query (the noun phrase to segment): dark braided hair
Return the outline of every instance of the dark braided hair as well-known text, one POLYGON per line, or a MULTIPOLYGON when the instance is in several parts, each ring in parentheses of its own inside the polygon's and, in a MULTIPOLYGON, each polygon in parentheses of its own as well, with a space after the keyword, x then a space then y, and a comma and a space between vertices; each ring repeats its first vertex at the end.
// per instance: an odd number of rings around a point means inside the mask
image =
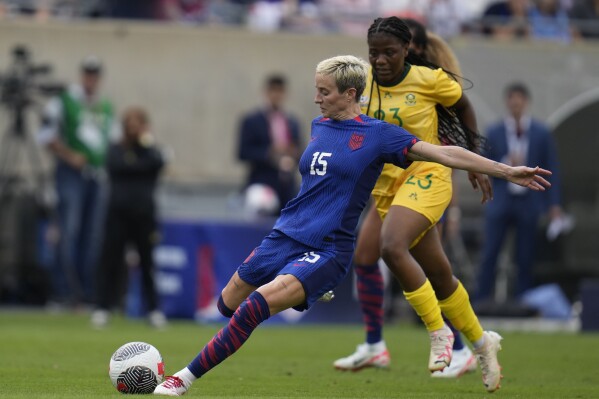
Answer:
POLYGON ((411 42, 415 45, 425 51, 428 45, 428 39, 426 29, 423 24, 411 18, 407 18, 403 20, 410 30, 412 34, 412 38, 411 42))
MULTIPOLYGON (((456 145, 477 152, 482 144, 484 139, 480 134, 469 129, 457 116, 454 108, 447 108, 437 103, 436 109, 438 116, 438 134, 440 142, 445 145, 456 145)), ((412 39, 416 44, 425 50, 428 43, 425 27, 416 21, 412 20, 407 22, 397 17, 394 16, 386 18, 376 18, 368 30, 367 38, 369 39, 373 36, 382 33, 390 35, 395 37, 405 44, 409 44, 412 39), (411 26, 414 32, 414 36, 410 30, 411 26)), ((457 82, 461 77, 455 73, 447 70, 419 56, 414 52, 410 50, 404 61, 409 64, 427 67, 433 69, 442 69, 457 82)), ((379 83, 374 68, 372 68, 373 78, 373 84, 371 85, 369 101, 367 109, 367 115, 370 110, 373 89, 376 82, 378 98, 378 115, 381 115, 381 99, 379 83)))

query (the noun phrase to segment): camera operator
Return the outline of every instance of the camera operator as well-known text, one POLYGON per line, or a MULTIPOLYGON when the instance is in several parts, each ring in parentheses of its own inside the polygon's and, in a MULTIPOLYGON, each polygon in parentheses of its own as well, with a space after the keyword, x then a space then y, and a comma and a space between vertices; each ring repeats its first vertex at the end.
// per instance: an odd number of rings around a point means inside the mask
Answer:
POLYGON ((110 137, 116 124, 113 117, 113 107, 110 101, 100 96, 99 91, 103 70, 101 61, 92 55, 83 60, 80 66, 80 83, 72 85, 59 96, 50 100, 45 108, 39 138, 55 158, 55 182, 58 199, 56 222, 59 232, 56 254, 56 266, 53 275, 54 288, 53 299, 59 303, 76 306, 84 302, 91 302, 93 297, 92 288, 92 281, 102 237, 103 222, 106 204, 107 186, 105 170, 105 159, 110 137))

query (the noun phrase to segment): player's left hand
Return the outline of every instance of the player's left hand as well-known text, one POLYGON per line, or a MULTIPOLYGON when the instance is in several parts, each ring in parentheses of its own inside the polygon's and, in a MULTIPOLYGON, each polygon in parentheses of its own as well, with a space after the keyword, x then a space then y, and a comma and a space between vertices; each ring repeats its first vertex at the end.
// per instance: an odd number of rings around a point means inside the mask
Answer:
POLYGON ((511 182, 528 188, 535 191, 545 191, 545 188, 551 187, 551 183, 541 176, 550 176, 553 172, 538 167, 532 168, 524 166, 519 166, 517 167, 511 167, 506 178, 511 182))
POLYGON ((488 176, 480 173, 468 172, 468 178, 474 190, 477 192, 480 187, 482 195, 481 203, 485 203, 493 198, 493 191, 492 186, 490 180, 488 176))

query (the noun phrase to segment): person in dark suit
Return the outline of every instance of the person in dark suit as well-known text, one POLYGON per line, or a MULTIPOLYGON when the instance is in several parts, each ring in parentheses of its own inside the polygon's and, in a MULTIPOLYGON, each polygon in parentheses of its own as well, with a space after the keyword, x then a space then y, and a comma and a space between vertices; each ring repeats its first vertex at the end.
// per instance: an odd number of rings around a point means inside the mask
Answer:
POLYGON ((498 257, 509 229, 514 228, 516 233, 515 244, 515 262, 517 269, 514 295, 518 296, 528 289, 532 287, 532 270, 536 255, 535 240, 540 217, 546 212, 551 220, 563 217, 560 198, 559 166, 554 142, 550 130, 541 122, 533 118, 527 113, 530 100, 530 90, 522 83, 513 83, 505 88, 505 98, 508 115, 488 129, 485 156, 493 160, 503 162, 513 166, 529 164, 552 170, 553 174, 550 179, 553 188, 545 192, 522 191, 508 182, 492 178, 494 196, 487 206, 485 213, 485 240, 482 252, 482 262, 478 277, 478 286, 477 301, 483 301, 492 298, 498 257))
POLYGON ((248 164, 248 174, 244 189, 256 184, 265 185, 273 189, 278 198, 278 207, 271 213, 278 214, 288 201, 294 197, 298 189, 295 175, 297 162, 301 153, 300 127, 296 118, 284 111, 283 107, 286 95, 286 79, 279 75, 271 75, 266 80, 265 89, 266 105, 260 109, 254 111, 243 117, 240 127, 238 146, 238 158, 248 164))

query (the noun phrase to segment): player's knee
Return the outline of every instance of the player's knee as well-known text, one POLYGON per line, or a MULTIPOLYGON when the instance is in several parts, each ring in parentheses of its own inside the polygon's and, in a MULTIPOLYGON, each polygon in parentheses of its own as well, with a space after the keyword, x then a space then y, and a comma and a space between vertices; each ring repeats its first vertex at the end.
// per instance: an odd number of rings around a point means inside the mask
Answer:
POLYGON ((222 295, 221 293, 218 300, 217 307, 219 311, 223 316, 227 318, 231 318, 235 311, 226 306, 223 299, 222 295))
POLYGON ((387 264, 394 264, 403 261, 406 257, 410 256, 409 251, 409 246, 398 241, 390 240, 383 240, 381 247, 381 255, 387 264))
POLYGON ((357 266, 367 265, 371 265, 377 262, 380 256, 379 249, 377 248, 373 251, 356 251, 354 255, 353 263, 357 266))

